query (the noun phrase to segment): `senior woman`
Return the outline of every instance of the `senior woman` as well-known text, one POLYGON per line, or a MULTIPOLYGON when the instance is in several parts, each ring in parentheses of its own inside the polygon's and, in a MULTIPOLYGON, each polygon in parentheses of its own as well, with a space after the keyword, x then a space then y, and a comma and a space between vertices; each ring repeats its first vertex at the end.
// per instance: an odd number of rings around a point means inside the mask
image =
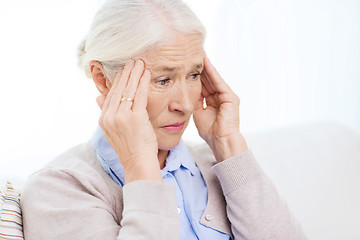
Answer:
POLYGON ((305 239, 300 226, 278 195, 274 186, 258 165, 239 130, 239 99, 224 81, 209 61, 203 49, 205 30, 191 10, 180 0, 108 0, 96 15, 86 39, 80 46, 79 64, 92 79, 100 93, 97 102, 102 110, 98 128, 89 142, 69 150, 31 176, 23 192, 22 203, 24 222, 24 232, 26 240, 57 239, 185 239, 235 239, 274 240, 305 239), (200 136, 207 142, 206 146, 191 147, 182 142, 181 137, 188 124, 192 114, 200 136))

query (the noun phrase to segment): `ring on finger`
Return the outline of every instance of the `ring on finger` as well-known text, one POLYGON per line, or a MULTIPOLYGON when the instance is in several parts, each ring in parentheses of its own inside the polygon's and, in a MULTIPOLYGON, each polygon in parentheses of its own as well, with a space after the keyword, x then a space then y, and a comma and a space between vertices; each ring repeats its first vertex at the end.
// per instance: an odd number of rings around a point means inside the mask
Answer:
POLYGON ((133 102, 135 100, 131 98, 122 97, 120 101, 120 102, 129 101, 133 102))

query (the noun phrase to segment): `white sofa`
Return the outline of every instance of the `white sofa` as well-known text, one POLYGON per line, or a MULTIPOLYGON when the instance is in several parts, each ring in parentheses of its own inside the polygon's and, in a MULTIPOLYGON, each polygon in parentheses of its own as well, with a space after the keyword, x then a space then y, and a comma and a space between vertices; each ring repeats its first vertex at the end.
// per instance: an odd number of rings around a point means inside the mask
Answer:
POLYGON ((248 144, 253 151, 258 161, 277 187, 280 194, 287 202, 294 214, 301 223, 305 232, 309 239, 318 240, 360 240, 360 134, 336 123, 318 123, 305 125, 289 127, 247 136, 248 144))
MULTIPOLYGON (((245 135, 249 146, 252 150, 261 166, 276 185, 281 196, 287 201, 290 208, 294 214, 301 223, 306 234, 310 240, 360 240, 360 135, 341 125, 333 123, 319 123, 275 129, 271 131, 245 135)), ((24 181, 20 179, 12 179, 15 186, 22 187, 24 181)), ((4 182, 4 176, 0 177, 0 181, 4 182)))

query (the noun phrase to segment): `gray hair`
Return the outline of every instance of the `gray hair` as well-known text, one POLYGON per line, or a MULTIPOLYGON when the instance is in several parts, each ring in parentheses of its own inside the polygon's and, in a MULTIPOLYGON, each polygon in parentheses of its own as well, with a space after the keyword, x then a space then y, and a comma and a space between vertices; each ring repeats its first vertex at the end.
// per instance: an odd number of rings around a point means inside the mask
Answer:
POLYGON ((113 80, 119 68, 123 67, 130 58, 134 58, 143 53, 151 47, 169 38, 177 32, 188 34, 199 34, 203 42, 205 38, 205 29, 197 17, 182 0, 107 0, 99 10, 95 16, 89 32, 78 48, 78 63, 80 68, 84 70, 86 75, 91 78, 89 63, 93 60, 100 62, 103 66, 109 80, 113 80))

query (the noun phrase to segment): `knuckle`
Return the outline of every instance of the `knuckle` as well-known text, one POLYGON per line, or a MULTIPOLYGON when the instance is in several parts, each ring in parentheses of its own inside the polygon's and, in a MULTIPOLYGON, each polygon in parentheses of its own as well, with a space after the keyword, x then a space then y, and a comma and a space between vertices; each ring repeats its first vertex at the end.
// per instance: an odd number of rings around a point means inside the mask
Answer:
POLYGON ((114 126, 114 122, 110 116, 109 115, 105 115, 103 118, 102 123, 103 121, 103 125, 105 128, 109 128, 108 129, 113 127, 114 126))
POLYGON ((126 89, 122 91, 122 97, 127 98, 131 98, 131 93, 129 89, 126 89))

